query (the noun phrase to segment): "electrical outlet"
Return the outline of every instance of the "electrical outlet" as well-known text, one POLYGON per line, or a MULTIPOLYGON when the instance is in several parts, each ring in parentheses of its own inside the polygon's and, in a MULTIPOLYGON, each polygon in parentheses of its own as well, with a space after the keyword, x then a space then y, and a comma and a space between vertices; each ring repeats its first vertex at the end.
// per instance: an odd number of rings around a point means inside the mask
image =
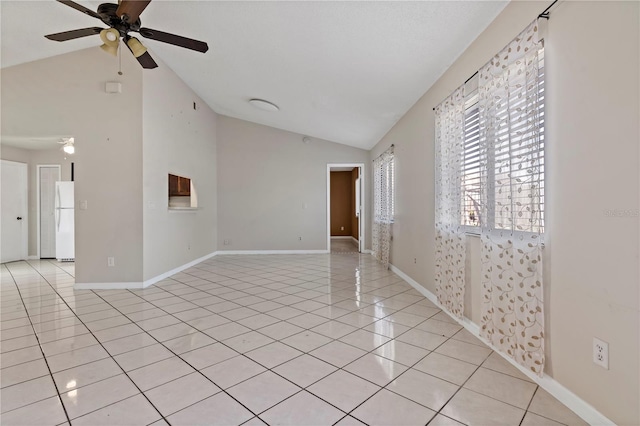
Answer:
POLYGON ((226 239, 223 241, 223 245, 231 245, 231 241, 230 239, 226 239))
POLYGON ((107 263, 108 267, 114 267, 115 265, 115 258, 113 257, 108 257, 107 259, 107 263))
POLYGON ((608 370, 609 368, 609 352, 608 343, 594 337, 593 342, 593 362, 598 365, 608 370))
POLYGON ((344 226, 342 226, 341 229, 341 231, 344 231, 344 226))
POLYGON ((299 241, 302 241, 302 236, 300 236, 299 239, 299 241))
POLYGON ((414 258, 414 264, 418 263, 417 262, 417 258, 414 258))

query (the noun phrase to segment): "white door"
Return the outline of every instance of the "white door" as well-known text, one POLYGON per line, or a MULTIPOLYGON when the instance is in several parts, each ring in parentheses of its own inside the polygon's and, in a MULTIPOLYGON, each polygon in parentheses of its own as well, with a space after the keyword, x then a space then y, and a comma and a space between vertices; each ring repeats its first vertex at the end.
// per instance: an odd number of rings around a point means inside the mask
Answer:
POLYGON ((0 166, 1 181, 0 185, 1 195, 1 219, 0 237, 1 243, 0 262, 6 262, 27 259, 28 250, 27 183, 27 164, 3 160, 0 166))
POLYGON ((56 240, 55 201, 56 181, 60 181, 60 166, 55 165, 49 166, 38 166, 39 184, 39 245, 40 249, 39 254, 40 258, 56 258, 56 240))

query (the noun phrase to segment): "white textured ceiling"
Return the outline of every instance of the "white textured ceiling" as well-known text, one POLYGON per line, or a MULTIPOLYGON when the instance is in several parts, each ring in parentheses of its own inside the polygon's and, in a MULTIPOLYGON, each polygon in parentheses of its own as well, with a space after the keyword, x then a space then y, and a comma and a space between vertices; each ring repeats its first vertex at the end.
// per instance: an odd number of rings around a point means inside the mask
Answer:
MULTIPOLYGON (((427 1, 417 2, 337 1, 275 1, 239 2, 154 0, 141 15, 142 25, 156 29, 206 41, 211 49, 203 54, 139 37, 144 44, 167 64, 217 113, 366 149, 372 148, 502 10, 509 1, 427 1), (257 109, 246 102, 251 98, 262 98, 279 105, 280 112, 268 112, 257 109)), ((45 34, 92 26, 102 26, 102 22, 54 1, 4 1, 0 2, 1 24, 1 67, 9 66, 102 44, 97 36, 60 43, 46 40, 45 34)), ((81 4, 95 11, 100 2, 78 0, 81 4)))

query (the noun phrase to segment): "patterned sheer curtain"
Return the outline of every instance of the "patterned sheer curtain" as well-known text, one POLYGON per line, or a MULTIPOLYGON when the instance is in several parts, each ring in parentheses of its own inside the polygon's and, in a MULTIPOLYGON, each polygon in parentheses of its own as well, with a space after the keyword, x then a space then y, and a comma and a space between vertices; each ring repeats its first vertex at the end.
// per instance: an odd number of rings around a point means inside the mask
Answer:
POLYGON ((394 191, 394 147, 392 146, 374 160, 373 168, 374 176, 374 208, 372 248, 376 259, 388 268, 389 262, 391 231, 391 227, 393 222, 394 208, 393 189, 394 191))
POLYGON ((464 137, 465 103, 464 90, 462 86, 435 108, 435 136, 435 169, 436 191, 435 222, 435 274, 436 292, 439 303, 458 318, 462 318, 464 310, 466 239, 462 218, 461 190, 462 186, 462 170, 464 158, 464 137))
POLYGON ((541 135, 543 79, 540 69, 541 44, 538 37, 538 23, 534 22, 479 71, 479 89, 481 185, 482 299, 481 334, 500 350, 534 373, 542 375, 544 367, 544 323, 542 273, 543 199, 544 147, 541 135))

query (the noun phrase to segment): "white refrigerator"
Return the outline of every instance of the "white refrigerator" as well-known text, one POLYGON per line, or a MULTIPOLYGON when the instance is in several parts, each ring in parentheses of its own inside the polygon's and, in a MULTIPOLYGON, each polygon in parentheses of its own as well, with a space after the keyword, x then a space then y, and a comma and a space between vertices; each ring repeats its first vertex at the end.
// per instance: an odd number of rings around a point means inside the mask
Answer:
POLYGON ((55 199, 56 242, 56 259, 59 261, 74 261, 75 256, 74 233, 74 182, 62 181, 56 182, 55 199))

